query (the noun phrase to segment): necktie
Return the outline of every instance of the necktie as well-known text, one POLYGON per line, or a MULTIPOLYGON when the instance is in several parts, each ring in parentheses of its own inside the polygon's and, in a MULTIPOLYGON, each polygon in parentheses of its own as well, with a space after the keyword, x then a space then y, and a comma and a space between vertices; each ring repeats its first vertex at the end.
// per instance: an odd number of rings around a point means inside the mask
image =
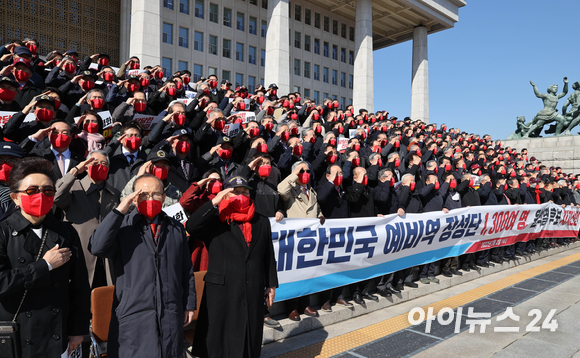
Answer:
POLYGON ((131 154, 129 155, 127 155, 127 156, 129 160, 129 164, 132 165, 133 165, 135 158, 135 156, 131 154))
POLYGON ((57 161, 60 171, 63 176, 67 173, 65 173, 65 168, 64 155, 62 154, 58 154, 58 158, 57 161))
POLYGON ((152 229, 152 233, 154 240, 154 242, 157 246, 158 241, 157 234, 157 224, 155 223, 150 223, 151 231, 152 229))
POLYGON ((307 191, 307 189, 303 187, 303 191, 307 198, 309 199, 308 189, 307 191))
POLYGON ((187 165, 188 163, 184 160, 181 161, 181 166, 183 171, 186 178, 188 178, 188 165, 187 165))

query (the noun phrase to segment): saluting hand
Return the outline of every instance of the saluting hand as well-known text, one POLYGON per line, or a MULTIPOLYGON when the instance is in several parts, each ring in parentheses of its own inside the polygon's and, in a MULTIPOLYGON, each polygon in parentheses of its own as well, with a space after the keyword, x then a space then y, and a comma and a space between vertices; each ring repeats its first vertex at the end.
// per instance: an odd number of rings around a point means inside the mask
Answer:
POLYGON ((234 188, 229 188, 219 192, 212 200, 212 204, 215 206, 218 206, 221 202, 227 195, 228 194, 234 190, 234 188))
POLYGON ((134 192, 123 198, 119 205, 118 205, 116 209, 123 214, 126 214, 135 198, 136 197, 141 194, 142 190, 140 188, 139 190, 134 192))

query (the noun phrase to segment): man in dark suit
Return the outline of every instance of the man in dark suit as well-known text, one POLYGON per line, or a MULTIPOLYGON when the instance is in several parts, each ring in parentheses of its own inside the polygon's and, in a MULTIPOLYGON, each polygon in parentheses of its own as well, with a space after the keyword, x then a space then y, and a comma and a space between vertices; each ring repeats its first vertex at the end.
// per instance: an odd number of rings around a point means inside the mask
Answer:
POLYGON ((176 187, 183 193, 187 190, 193 181, 193 179, 202 175, 192 163, 190 159, 192 136, 190 131, 182 128, 174 132, 171 137, 163 140, 155 146, 152 150, 152 153, 160 149, 169 153, 169 162, 170 166, 167 178, 168 182, 176 187))

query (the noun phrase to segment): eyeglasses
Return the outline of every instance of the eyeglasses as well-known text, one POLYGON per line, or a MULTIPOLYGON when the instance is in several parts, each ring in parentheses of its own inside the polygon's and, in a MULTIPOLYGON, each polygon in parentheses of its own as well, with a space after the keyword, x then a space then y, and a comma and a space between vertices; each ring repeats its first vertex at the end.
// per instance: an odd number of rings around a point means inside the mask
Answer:
POLYGON ((140 201, 144 201, 150 198, 151 198, 154 200, 161 201, 163 197, 163 193, 157 192, 150 193, 148 192, 143 192, 138 196, 138 200, 140 201))
POLYGON ((107 167, 108 169, 109 165, 106 161, 96 162, 98 161, 93 161, 89 166, 99 165, 99 164, 103 166, 103 167, 107 167))
POLYGON ((170 166, 167 164, 161 163, 157 162, 159 163, 155 163, 154 167, 165 168, 165 169, 169 169, 170 166))
POLYGON ((306 169, 305 171, 305 169, 301 169, 300 172, 300 174, 305 173, 309 173, 311 172, 310 169, 306 169))
POLYGON ((0 159, 0 165, 5 163, 13 165, 17 163, 18 161, 18 159, 14 158, 12 159, 5 159, 7 160, 0 159))
POLYGON ((28 195, 32 195, 36 194, 41 193, 41 192, 47 196, 54 196, 56 192, 55 187, 51 186, 41 186, 43 187, 35 186, 29 186, 29 187, 23 190, 17 190, 16 193, 25 193, 28 195))

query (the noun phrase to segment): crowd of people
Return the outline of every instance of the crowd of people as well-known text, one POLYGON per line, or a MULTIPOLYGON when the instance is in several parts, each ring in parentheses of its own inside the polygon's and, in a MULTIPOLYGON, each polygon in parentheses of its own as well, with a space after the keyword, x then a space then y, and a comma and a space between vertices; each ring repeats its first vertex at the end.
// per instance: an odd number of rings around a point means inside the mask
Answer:
MULTIPOLYGON (((59 357, 64 351, 77 349, 89 329, 90 288, 116 285, 108 344, 109 357, 180 357, 183 352, 183 326, 190 323, 196 308, 199 312, 193 350, 198 357, 259 357, 263 327, 280 325, 269 314, 278 284, 269 219, 300 218, 334 219, 443 211, 472 206, 554 203, 565 206, 580 205, 580 177, 547 167, 522 149, 507 147, 489 137, 408 118, 400 119, 383 110, 373 113, 326 97, 320 104, 297 93, 279 93, 276 83, 258 87, 252 92, 211 75, 194 83, 188 70, 165 74, 160 66, 142 66, 138 57, 132 57, 115 70, 104 52, 80 59, 76 50, 39 56, 37 40, 28 38, 0 47, 0 111, 15 112, 2 128, 0 150, 0 320, 19 322, 22 357, 59 357), (201 307, 197 307, 193 271, 207 271, 201 307), (179 203, 188 217, 185 227, 161 210, 179 203), (134 117, 144 114, 162 118, 147 129, 134 117), (225 129, 239 124, 239 131, 229 137, 225 129), (113 119, 106 124, 102 115, 108 111, 113 119)), ((419 267, 421 284, 437 283, 436 272, 452 276, 569 243, 571 239, 539 239, 433 262, 419 267)), ((410 268, 322 293, 321 311, 331 311, 334 305, 352 306, 418 286, 410 268)), ((283 302, 289 319, 299 321, 301 315, 319 316, 310 296, 283 302)))

